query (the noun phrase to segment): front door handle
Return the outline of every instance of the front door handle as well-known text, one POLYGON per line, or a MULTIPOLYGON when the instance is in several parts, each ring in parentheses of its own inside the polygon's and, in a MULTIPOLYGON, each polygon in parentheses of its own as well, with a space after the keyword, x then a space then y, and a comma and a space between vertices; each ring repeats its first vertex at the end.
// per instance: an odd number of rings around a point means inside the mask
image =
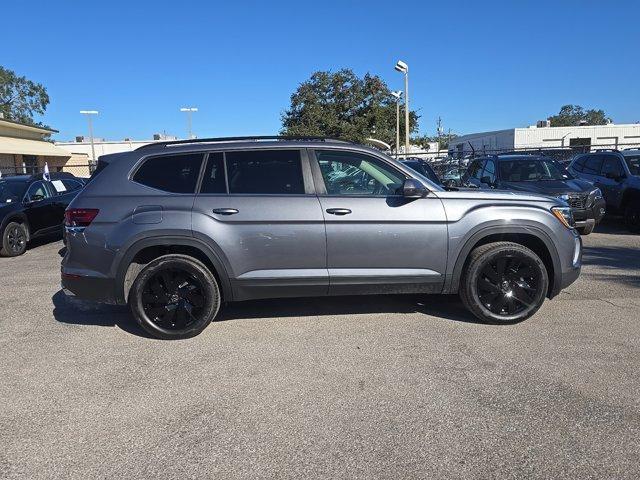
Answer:
POLYGON ((225 215, 231 215, 239 213, 239 210, 234 208, 219 208, 211 210, 214 214, 225 215))
POLYGON ((331 208, 326 210, 327 213, 335 215, 346 215, 352 213, 351 209, 345 208, 331 208))

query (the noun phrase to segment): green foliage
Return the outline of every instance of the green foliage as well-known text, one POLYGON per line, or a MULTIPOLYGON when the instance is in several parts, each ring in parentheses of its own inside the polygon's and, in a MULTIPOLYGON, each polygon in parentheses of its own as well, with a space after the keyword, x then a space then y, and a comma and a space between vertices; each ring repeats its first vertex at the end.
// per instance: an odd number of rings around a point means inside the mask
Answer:
POLYGON ((585 110, 581 106, 575 105, 564 105, 558 114, 550 117, 549 118, 552 127, 586 125, 606 125, 611 120, 606 115, 604 111, 600 109, 596 110, 595 109, 585 110))
MULTIPOLYGON (((343 69, 336 72, 322 71, 315 72, 307 81, 303 82, 291 96, 291 105, 282 116, 281 135, 313 135, 334 137, 357 142, 362 142, 370 136, 394 146, 396 135, 396 102, 385 82, 377 76, 368 73, 361 79, 350 69, 343 69)), ((410 111, 410 132, 416 132, 418 128, 418 116, 415 111, 410 111)), ((401 105, 401 145, 404 138, 404 111, 401 105)))
POLYGON ((425 146, 431 142, 439 142, 440 150, 447 150, 449 143, 449 141, 455 139, 458 135, 454 133, 448 133, 450 134, 445 134, 439 137, 437 136, 430 136, 426 135, 411 137, 411 144, 416 145, 421 145, 425 146))
POLYGON ((28 78, 18 76, 12 71, 0 66, 0 110, 6 119, 26 124, 41 126, 45 126, 41 123, 35 122, 33 118, 34 114, 43 115, 49 102, 49 97, 44 86, 27 79, 28 78))

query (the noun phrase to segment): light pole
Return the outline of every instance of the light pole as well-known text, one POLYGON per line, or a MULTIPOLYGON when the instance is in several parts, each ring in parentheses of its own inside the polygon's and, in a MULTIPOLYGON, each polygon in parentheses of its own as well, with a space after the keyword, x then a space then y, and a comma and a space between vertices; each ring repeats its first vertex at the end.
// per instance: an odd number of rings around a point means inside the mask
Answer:
POLYGON ((92 115, 96 115, 100 112, 93 110, 83 110, 79 113, 86 115, 88 120, 88 124, 90 140, 92 153, 92 160, 94 161, 96 160, 94 142, 92 122, 92 115))
POLYGON ((399 60, 395 66, 395 70, 400 72, 404 74, 405 82, 405 143, 405 157, 409 152, 409 137, 410 133, 409 116, 409 100, 408 77, 408 73, 409 69, 408 65, 404 62, 399 60))
POLYGON ((400 99, 403 93, 402 91, 392 91, 391 94, 396 100, 396 141, 395 146, 396 154, 396 158, 398 158, 400 139, 400 99))
POLYGON ((193 107, 184 107, 179 109, 181 112, 185 112, 187 113, 188 123, 188 139, 192 139, 193 138, 192 129, 192 112, 197 112, 199 108, 193 107))

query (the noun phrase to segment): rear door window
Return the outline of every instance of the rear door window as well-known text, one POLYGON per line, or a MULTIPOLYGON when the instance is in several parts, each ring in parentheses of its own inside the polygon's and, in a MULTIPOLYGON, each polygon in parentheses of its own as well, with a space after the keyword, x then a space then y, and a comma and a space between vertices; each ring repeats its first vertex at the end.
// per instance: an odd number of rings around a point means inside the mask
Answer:
POLYGON ((620 160, 617 156, 613 155, 606 155, 603 162, 601 170, 601 176, 607 177, 608 174, 612 174, 620 178, 624 173, 623 167, 620 160))
POLYGON ((167 192, 187 194, 188 193, 194 193, 200 170, 204 154, 200 153, 191 153, 193 154, 175 155, 166 155, 147 158, 135 173, 132 180, 143 185, 167 192))
POLYGON ((298 150, 262 150, 225 152, 229 194, 262 194, 281 195, 304 194, 305 192, 300 154, 298 150))

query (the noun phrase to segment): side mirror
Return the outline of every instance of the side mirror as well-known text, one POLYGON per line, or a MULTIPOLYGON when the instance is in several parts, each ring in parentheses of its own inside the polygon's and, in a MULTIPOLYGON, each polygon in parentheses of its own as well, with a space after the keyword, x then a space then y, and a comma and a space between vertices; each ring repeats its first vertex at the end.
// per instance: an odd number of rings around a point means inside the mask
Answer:
POLYGON ((402 189, 404 198, 422 198, 428 194, 428 190, 422 183, 415 179, 411 178, 405 180, 402 189))
POLYGON ((616 172, 607 172, 606 174, 606 178, 611 179, 617 182, 618 181, 620 181, 623 177, 623 176, 616 172))
POLYGON ((491 186, 493 185, 493 184, 489 176, 483 176, 480 181, 481 181, 481 183, 491 186))

